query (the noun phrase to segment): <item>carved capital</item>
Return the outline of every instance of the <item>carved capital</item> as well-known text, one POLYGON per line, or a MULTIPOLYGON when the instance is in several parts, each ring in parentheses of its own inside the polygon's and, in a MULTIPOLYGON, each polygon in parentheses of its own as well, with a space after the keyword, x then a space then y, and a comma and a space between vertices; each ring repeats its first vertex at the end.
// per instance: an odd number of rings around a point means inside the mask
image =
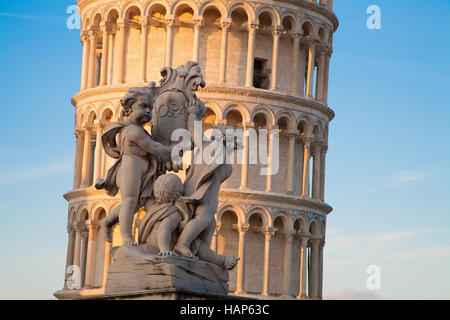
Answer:
POLYGON ((328 146, 327 145, 323 145, 321 148, 321 150, 322 154, 326 154, 328 150, 328 146))
POLYGON ((303 34, 299 32, 293 32, 295 33, 291 33, 290 35, 294 43, 298 43, 299 44, 303 34))
POLYGON ((82 31, 81 34, 80 39, 81 37, 81 42, 84 43, 84 42, 89 40, 89 35, 87 31, 82 31))
POLYGON ((237 227, 238 232, 241 234, 245 234, 249 229, 250 225, 248 224, 239 224, 237 227))
POLYGON ((203 18, 195 18, 194 21, 194 26, 195 28, 199 28, 203 26, 204 22, 203 18))
POLYGON ((72 225, 68 225, 67 227, 67 231, 70 236, 74 236, 76 231, 76 228, 72 225))
POLYGON ((301 139, 303 143, 304 143, 307 148, 311 148, 312 142, 313 142, 313 138, 311 137, 305 136, 301 136, 301 139))
POLYGON ((127 29, 129 27, 130 23, 128 19, 119 19, 117 22, 117 26, 119 30, 127 29))
POLYGON ((149 23, 148 16, 143 16, 141 17, 139 22, 140 22, 141 27, 147 27, 149 23))
POLYGON ((251 33, 256 33, 256 32, 258 29, 259 25, 257 24, 249 24, 247 28, 248 32, 251 33))
POLYGON ((76 139, 79 139, 84 137, 84 130, 78 130, 78 129, 74 131, 74 133, 76 137, 76 139))
POLYGON ((269 241, 271 237, 275 235, 275 229, 271 227, 267 227, 263 232, 265 236, 266 242, 268 239, 269 241))
POLYGON ((93 36, 94 37, 96 37, 94 38, 98 37, 99 33, 99 29, 95 27, 93 27, 88 31, 89 37, 91 40, 93 36))
POLYGON ((319 247, 322 242, 322 239, 318 238, 311 238, 310 241, 311 247, 319 247))
POLYGON ((273 26, 272 34, 274 38, 279 38, 281 35, 282 31, 282 27, 280 26, 275 26, 274 28, 273 26))
POLYGON ((228 31, 232 24, 232 22, 230 21, 222 21, 220 24, 223 31, 228 31))
POLYGON ((97 225, 98 227, 99 222, 96 220, 86 220, 85 223, 86 227, 90 230, 94 229, 97 225))
POLYGON ((173 28, 175 24, 175 19, 165 19, 165 23, 167 28, 173 28))

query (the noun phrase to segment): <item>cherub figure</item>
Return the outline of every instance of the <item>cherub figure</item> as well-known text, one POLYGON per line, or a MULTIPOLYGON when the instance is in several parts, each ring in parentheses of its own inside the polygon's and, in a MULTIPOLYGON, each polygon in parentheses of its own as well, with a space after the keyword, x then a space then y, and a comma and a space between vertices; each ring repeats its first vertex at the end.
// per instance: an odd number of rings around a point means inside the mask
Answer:
POLYGON ((155 198, 149 208, 149 210, 139 224, 139 237, 138 241, 140 244, 144 242, 152 232, 157 222, 160 222, 157 234, 157 241, 160 252, 159 256, 171 256, 176 254, 172 250, 172 234, 180 227, 180 223, 184 220, 183 227, 189 218, 189 214, 188 209, 184 203, 178 199, 183 195, 183 185, 181 180, 176 174, 166 174, 158 177, 155 182, 153 188, 155 198))
MULTIPOLYGON (((188 199, 183 197, 183 185, 181 180, 176 174, 166 174, 158 177, 154 184, 153 188, 155 198, 149 210, 139 224, 139 244, 146 243, 159 248, 159 256, 171 256, 178 255, 171 250, 177 239, 179 233, 184 227, 191 217, 192 213, 192 209, 187 205, 188 199)), ((209 245, 205 244, 201 239, 195 239, 191 244, 191 250, 195 252, 201 260, 221 266, 228 271, 236 267, 239 257, 225 256, 219 255, 210 249, 209 245)))
MULTIPOLYGON (((186 225, 179 237, 174 250, 176 253, 188 258, 195 259, 195 255, 191 249, 192 243, 197 237, 209 246, 216 226, 216 222, 214 216, 218 207, 218 197, 221 184, 231 176, 232 172, 232 166, 227 160, 230 154, 243 147, 239 136, 234 136, 234 127, 224 126, 217 126, 214 128, 220 132, 224 146, 222 151, 213 155, 218 159, 212 159, 211 163, 193 164, 188 168, 184 189, 185 200, 195 204, 195 211, 192 218, 186 225)), ((194 153, 200 152, 200 148, 196 147, 194 153)), ((207 142, 202 145, 204 147, 213 142, 207 142)))
POLYGON ((145 87, 131 88, 120 102, 123 108, 122 116, 127 117, 125 121, 116 123, 110 126, 101 137, 105 151, 110 157, 118 159, 108 172, 107 178, 97 180, 96 189, 105 189, 110 196, 115 196, 120 188, 122 201, 120 206, 109 214, 102 222, 101 227, 107 241, 112 241, 111 236, 112 226, 119 222, 124 247, 136 245, 132 235, 133 216, 151 196, 153 191, 153 184, 158 172, 157 156, 171 155, 172 148, 155 141, 143 127, 147 123, 152 119, 153 97, 151 89, 145 87))

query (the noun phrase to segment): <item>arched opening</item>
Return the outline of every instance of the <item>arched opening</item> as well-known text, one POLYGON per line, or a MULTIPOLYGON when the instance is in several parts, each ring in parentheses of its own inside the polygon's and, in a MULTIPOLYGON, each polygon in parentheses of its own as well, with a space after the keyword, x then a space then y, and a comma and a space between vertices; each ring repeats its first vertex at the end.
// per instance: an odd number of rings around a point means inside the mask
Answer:
POLYGON ((243 126, 243 119, 242 115, 238 110, 234 109, 229 111, 226 116, 226 124, 230 126, 232 126, 236 128, 242 128, 243 126))
POLYGON ((160 4, 153 4, 150 8, 148 14, 150 24, 148 28, 148 42, 147 59, 148 63, 147 72, 147 79, 160 79, 160 70, 162 66, 165 66, 166 42, 166 23, 165 19, 166 15, 166 10, 164 6, 160 4))
POLYGON ((259 25, 255 40, 255 50, 253 72, 253 85, 255 88, 268 89, 270 85, 270 80, 272 71, 273 49, 273 37, 272 33, 273 29, 273 23, 272 18, 269 12, 263 11, 259 16, 259 25))
MULTIPOLYGON (((94 288, 102 287, 103 282, 103 274, 105 258, 105 240, 100 232, 100 226, 98 223, 96 230, 96 235, 94 249, 94 261, 93 278, 93 282, 92 284, 94 288)), ((106 213, 104 209, 100 209, 100 213, 98 215, 97 221, 99 222, 106 217, 106 213)))
POLYGON ((131 6, 127 11, 125 16, 127 21, 129 22, 129 26, 127 32, 125 45, 126 59, 124 58, 125 82, 138 82, 140 79, 140 63, 141 37, 141 27, 140 23, 141 13, 139 8, 135 6, 131 6))
POLYGON ((228 44, 229 48, 236 48, 233 50, 228 50, 227 57, 228 62, 227 67, 227 81, 233 85, 244 86, 246 79, 246 67, 248 47, 248 21, 249 19, 246 12, 242 7, 237 7, 231 14, 232 23, 228 37, 228 44))
POLYGON ((200 66, 207 82, 207 83, 212 84, 218 83, 219 77, 219 73, 220 53, 221 47, 222 31, 220 27, 220 23, 222 18, 220 11, 214 6, 209 6, 203 13, 203 27, 201 28, 199 46, 199 60, 200 66))
MULTIPOLYGON (((217 242, 218 254, 228 256, 238 256, 239 236, 238 232, 236 231, 236 227, 238 223, 238 218, 235 212, 230 210, 225 212, 221 215, 220 222, 221 226, 218 235, 218 244, 217 242)), ((229 278, 229 291, 232 292, 236 290, 236 284, 237 268, 230 271, 229 278)))
POLYGON ((108 37, 108 48, 107 48, 102 45, 102 59, 107 59, 108 63, 107 64, 107 68, 106 75, 107 79, 105 84, 109 85, 113 83, 113 80, 117 71, 116 69, 118 64, 115 60, 117 55, 116 52, 118 47, 117 42, 117 32, 114 30, 117 30, 117 21, 119 17, 119 14, 117 10, 113 9, 114 10, 109 11, 106 18, 106 24, 110 26, 110 31, 108 37), (107 56, 103 54, 105 49, 107 49, 107 56))
POLYGON ((187 4, 182 4, 176 7, 174 15, 175 15, 174 41, 173 46, 173 61, 172 66, 176 67, 185 63, 188 61, 193 60, 193 52, 194 30, 194 17, 193 19, 194 12, 192 8, 187 4))
POLYGON ((282 217, 276 217, 273 223, 274 229, 274 234, 271 240, 271 250, 270 271, 271 275, 270 282, 270 293, 273 295, 281 295, 283 287, 283 277, 285 257, 285 245, 286 239, 285 235, 286 225, 282 217))
POLYGON ((264 249, 265 237, 263 232, 265 228, 264 220, 262 214, 258 212, 251 215, 248 221, 249 225, 249 230, 246 236, 246 250, 245 273, 245 290, 251 294, 258 294, 262 293, 264 277, 264 249))
POLYGON ((205 130, 214 127, 214 126, 216 122, 216 115, 214 111, 212 109, 208 108, 207 109, 204 116, 202 120, 203 128, 205 130))

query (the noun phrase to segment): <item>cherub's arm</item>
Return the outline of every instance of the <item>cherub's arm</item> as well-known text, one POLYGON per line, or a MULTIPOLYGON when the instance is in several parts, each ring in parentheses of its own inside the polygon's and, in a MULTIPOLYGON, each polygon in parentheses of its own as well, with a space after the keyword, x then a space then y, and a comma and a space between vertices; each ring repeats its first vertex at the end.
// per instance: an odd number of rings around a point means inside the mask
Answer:
POLYGON ((157 155, 165 156, 167 155, 171 155, 172 149, 172 147, 166 146, 158 142, 153 140, 147 133, 141 130, 133 130, 131 140, 140 147, 144 150, 150 153, 157 155))

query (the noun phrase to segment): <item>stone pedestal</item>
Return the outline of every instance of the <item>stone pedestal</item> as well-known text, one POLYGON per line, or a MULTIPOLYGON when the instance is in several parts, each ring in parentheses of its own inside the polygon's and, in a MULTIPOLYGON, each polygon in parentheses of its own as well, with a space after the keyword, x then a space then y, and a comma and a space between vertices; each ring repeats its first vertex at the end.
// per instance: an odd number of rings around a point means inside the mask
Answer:
POLYGON ((195 261, 178 256, 162 257, 158 257, 156 248, 146 245, 134 247, 117 247, 112 249, 112 257, 113 261, 109 269, 104 295, 111 298, 115 296, 120 296, 124 298, 135 295, 151 297, 152 296, 156 299, 176 299, 185 293, 194 294, 193 298, 195 299, 195 294, 202 295, 207 299, 207 296, 215 295, 226 296, 228 293, 228 284, 229 276, 228 271, 218 266, 202 261, 195 261))

